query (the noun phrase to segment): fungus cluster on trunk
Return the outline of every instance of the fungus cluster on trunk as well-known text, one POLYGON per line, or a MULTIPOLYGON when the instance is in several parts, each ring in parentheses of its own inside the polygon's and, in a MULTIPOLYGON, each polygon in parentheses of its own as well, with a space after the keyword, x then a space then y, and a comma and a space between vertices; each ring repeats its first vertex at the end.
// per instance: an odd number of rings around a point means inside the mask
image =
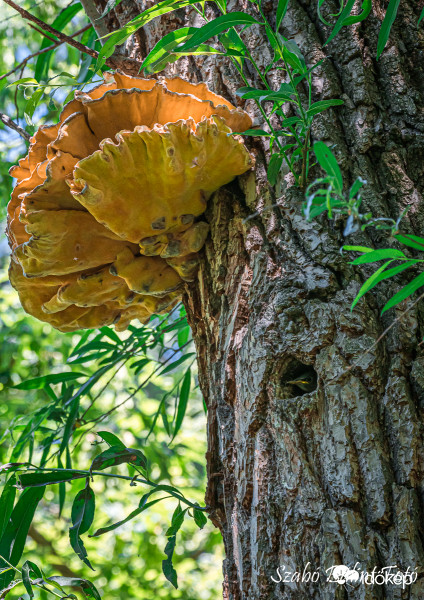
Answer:
POLYGON ((250 116, 209 90, 205 84, 191 84, 179 78, 158 80, 130 77, 118 72, 106 75, 105 82, 88 92, 76 92, 74 99, 65 106, 58 124, 41 127, 32 138, 28 155, 10 170, 17 181, 8 206, 7 234, 12 251, 10 281, 18 292, 23 308, 29 313, 63 331, 99 327, 113 323, 121 331, 135 318, 144 323, 151 315, 169 310, 180 298, 184 282, 195 280, 199 252, 208 234, 208 224, 200 219, 213 192, 250 168, 254 161, 238 136, 231 135, 233 131, 244 131, 251 126, 250 116))

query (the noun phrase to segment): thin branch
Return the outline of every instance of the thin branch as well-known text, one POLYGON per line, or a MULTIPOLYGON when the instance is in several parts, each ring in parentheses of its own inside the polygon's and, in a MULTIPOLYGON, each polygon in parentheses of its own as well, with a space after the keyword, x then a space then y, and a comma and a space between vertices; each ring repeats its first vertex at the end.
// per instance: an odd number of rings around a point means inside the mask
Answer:
POLYGON ((28 133, 21 127, 5 114, 4 113, 0 113, 0 119, 6 127, 8 127, 14 130, 23 138, 27 141, 29 141, 31 137, 32 136, 28 133))
MULTIPOLYGON (((8 5, 17 11, 25 19, 37 25, 47 32, 55 36, 61 41, 70 45, 82 52, 97 59, 99 54, 98 52, 73 39, 73 38, 60 32, 36 17, 21 7, 11 0, 2 0, 8 5)), ((141 66, 141 63, 132 59, 125 57, 120 58, 116 57, 111 57, 105 60, 106 65, 114 69, 119 68, 131 73, 138 72, 141 66)))
MULTIPOLYGON (((25 67, 29 60, 49 51, 53 50, 65 42, 62 40, 58 40, 53 44, 34 53, 28 56, 20 63, 15 67, 7 73, 0 76, 0 80, 4 79, 17 71, 21 69, 21 67, 25 67)), ((91 28, 91 24, 89 24, 84 27, 73 34, 71 37, 76 37, 91 28)))
POLYGON ((55 38, 49 35, 41 29, 36 26, 35 25, 30 23, 29 26, 36 31, 51 41, 54 42, 56 41, 55 38))

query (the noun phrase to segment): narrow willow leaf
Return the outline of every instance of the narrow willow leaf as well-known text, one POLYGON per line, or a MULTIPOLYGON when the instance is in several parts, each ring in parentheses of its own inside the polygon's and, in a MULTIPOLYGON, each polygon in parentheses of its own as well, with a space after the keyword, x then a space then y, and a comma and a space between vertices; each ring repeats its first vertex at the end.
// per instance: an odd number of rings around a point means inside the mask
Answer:
POLYGON ((180 365, 191 357, 195 356, 195 352, 191 352, 184 355, 170 364, 164 367, 158 374, 162 375, 167 373, 171 371, 180 365))
POLYGON ((94 600, 101 600, 101 597, 99 593, 93 583, 85 579, 75 577, 53 576, 46 579, 45 582, 57 583, 61 587, 81 587, 85 596, 94 600))
POLYGON ((174 428, 173 435, 173 440, 175 438, 179 431, 183 422, 186 411, 190 390, 191 380, 191 371, 189 367, 184 376, 180 391, 177 411, 176 415, 174 428))
POLYGON ((312 117, 334 106, 338 106, 344 104, 343 100, 337 99, 329 100, 318 101, 312 104, 310 108, 308 109, 307 114, 308 117, 312 117))
POLYGON ((323 169, 326 173, 334 178, 337 184, 336 191, 341 195, 343 191, 343 181, 341 172, 339 166, 335 157, 329 147, 322 141, 319 141, 314 144, 313 149, 318 162, 323 169))
POLYGON ((75 471, 69 471, 65 469, 61 470, 36 472, 27 472, 18 474, 18 480, 19 488, 22 489, 37 487, 44 487, 48 485, 56 484, 62 482, 68 482, 85 477, 87 477, 87 472, 75 471))
POLYGON ((173 62, 176 58, 171 53, 178 45, 190 39, 198 29, 194 27, 183 27, 167 34, 156 44, 143 61, 141 68, 145 70, 146 74, 158 72, 164 68, 169 62, 173 62))
POLYGON ((147 466, 147 460, 143 453, 137 449, 122 447, 119 445, 112 446, 97 456, 93 461, 90 468, 90 473, 95 470, 103 470, 111 466, 127 463, 142 467, 145 470, 147 466))
POLYGON ((162 561, 162 570, 167 580, 177 589, 178 587, 177 574, 173 566, 172 559, 176 543, 176 535, 169 538, 164 551, 167 557, 166 559, 162 561))
MULTIPOLYGON (((63 10, 60 13, 51 24, 56 30, 63 31, 64 28, 82 8, 81 2, 76 3, 68 6, 63 10)), ((41 81, 42 79, 47 80, 49 68, 52 56, 54 50, 39 55, 35 66, 34 77, 37 81, 41 81)), ((43 50, 52 44, 51 39, 45 37, 41 43, 40 50, 43 50)))
POLYGON ((361 11, 358 15, 354 15, 347 17, 343 23, 343 26, 349 26, 363 21, 370 13, 372 9, 372 0, 364 0, 361 7, 361 11))
POLYGON ((410 234, 399 234, 394 236, 398 241, 405 245, 424 252, 424 238, 410 234))
POLYGON ((424 272, 415 278, 398 292, 386 303, 381 312, 382 314, 391 308, 395 306, 410 296, 421 287, 424 285, 424 272))
POLYGON ((163 496, 165 497, 158 498, 149 502, 145 503, 143 506, 138 508, 133 511, 124 519, 111 525, 99 529, 93 534, 88 537, 97 537, 105 533, 107 533, 121 526, 126 523, 135 518, 143 512, 155 504, 171 496, 163 496))
POLYGON ((32 587, 31 577, 38 578, 42 579, 43 577, 42 573, 40 569, 36 564, 31 561, 26 560, 22 567, 22 581, 28 594, 30 599, 34 598, 34 593, 32 587))
POLYGON ((269 183, 273 186, 275 186, 277 182, 279 172, 280 172, 283 161, 283 157, 278 154, 273 154, 270 159, 267 171, 267 176, 269 183))
POLYGON ((377 46, 377 61, 382 53, 387 43, 390 34, 391 28, 395 20, 400 3, 400 0, 390 0, 379 34, 377 46))
POLYGON ((8 480, 4 486, 0 498, 0 539, 3 534, 6 527, 9 521, 10 516, 13 510, 14 503, 16 495, 16 478, 13 474, 8 480))
POLYGON ((254 24, 261 24, 255 18, 243 12, 237 11, 229 14, 224 14, 203 26, 197 29, 197 31, 190 39, 190 40, 178 48, 178 52, 188 51, 196 47, 222 32, 236 25, 245 25, 250 26, 254 24))
POLYGON ((328 44, 338 33, 343 26, 345 21, 350 15, 356 0, 348 0, 347 4, 342 11, 336 23, 330 36, 324 44, 324 46, 328 44))
POLYGON ((419 25, 423 19, 424 17, 424 6, 422 10, 422 11, 419 17, 417 24, 418 27, 419 25))
POLYGON ((123 449, 126 448, 125 444, 114 434, 110 432, 104 431, 100 431, 96 433, 100 437, 110 446, 115 446, 123 448, 123 449))
POLYGON ((82 377, 87 377, 85 373, 68 372, 67 373, 53 374, 48 375, 28 380, 20 383, 13 387, 16 389, 26 390, 35 389, 41 389, 45 388, 48 384, 55 384, 78 379, 82 377))
POLYGON ((354 265, 365 264, 376 262, 380 260, 387 259, 405 259, 406 257, 402 251, 395 249, 389 248, 384 249, 380 249, 374 250, 361 256, 350 262, 350 264, 354 265))
POLYGON ((391 260, 386 263, 371 276, 364 284, 361 288, 357 296, 352 304, 351 309, 352 310, 358 301, 365 293, 369 291, 374 287, 380 282, 386 279, 388 279, 402 272, 420 261, 416 260, 412 260, 397 266, 390 269, 384 270, 389 264, 394 261, 391 260))
POLYGON ((277 8, 276 21, 276 31, 278 31, 280 27, 288 8, 289 0, 279 0, 277 8))
POLYGON ((379 280, 379 277, 383 272, 386 268, 388 266, 393 262, 393 260, 389 260, 381 266, 378 270, 374 272, 374 274, 367 279, 360 289, 351 306, 351 312, 358 301, 362 298, 364 294, 377 284, 379 280))
POLYGON ((71 514, 72 526, 69 530, 69 537, 71 546, 79 558, 93 570, 94 570, 88 558, 87 552, 80 536, 89 529, 93 521, 95 509, 95 495, 89 484, 89 479, 87 479, 85 488, 78 493, 74 500, 71 514))
MULTIPOLYGON (((4 557, 7 560, 15 567, 21 558, 28 533, 36 508, 44 493, 44 488, 38 488, 24 491, 21 495, 12 512, 9 520, 0 541, 0 557, 4 557)), ((15 574, 13 570, 0 572, 0 589, 6 588, 13 579, 15 574)), ((9 567, 0 559, 0 569, 9 567)))
POLYGON ((195 523, 197 524, 200 529, 203 529, 207 522, 207 518, 205 515, 204 511, 203 511, 199 509, 195 508, 193 510, 193 515, 195 523))
POLYGON ((355 251, 369 253, 374 251, 374 249, 368 247, 360 246, 354 246, 344 245, 342 248, 342 250, 351 251, 355 251))

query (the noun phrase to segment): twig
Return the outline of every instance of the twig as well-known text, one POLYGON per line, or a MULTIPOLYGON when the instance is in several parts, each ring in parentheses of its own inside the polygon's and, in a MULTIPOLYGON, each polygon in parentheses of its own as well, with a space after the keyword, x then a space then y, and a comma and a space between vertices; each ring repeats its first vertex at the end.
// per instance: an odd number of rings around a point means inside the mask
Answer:
MULTIPOLYGON (((53 50, 65 42, 62 40, 58 40, 53 44, 34 53, 28 56, 20 63, 15 67, 7 73, 0 76, 0 80, 4 79, 20 69, 21 67, 25 67, 29 60, 49 51, 53 50)), ((91 28, 91 24, 89 24, 84 27, 73 34, 71 37, 76 37, 91 28)))
POLYGON ((41 29, 36 26, 35 25, 30 23, 29 26, 33 29, 39 33, 44 37, 45 37, 51 41, 54 42, 56 41, 55 38, 49 35, 41 29))
POLYGON ((14 130, 23 138, 27 141, 29 141, 31 137, 29 133, 28 133, 21 127, 5 114, 4 113, 0 113, 0 119, 3 123, 6 126, 14 130))
MULTIPOLYGON (((61 41, 74 47, 83 53, 97 59, 99 54, 98 52, 73 39, 73 38, 60 32, 36 17, 16 4, 13 0, 2 0, 8 5, 20 13, 23 18, 31 22, 35 23, 45 31, 55 36, 61 41)), ((105 64, 114 69, 120 68, 129 72, 134 72, 135 69, 140 70, 141 64, 140 62, 126 57, 119 58, 115 56, 106 59, 105 64)))

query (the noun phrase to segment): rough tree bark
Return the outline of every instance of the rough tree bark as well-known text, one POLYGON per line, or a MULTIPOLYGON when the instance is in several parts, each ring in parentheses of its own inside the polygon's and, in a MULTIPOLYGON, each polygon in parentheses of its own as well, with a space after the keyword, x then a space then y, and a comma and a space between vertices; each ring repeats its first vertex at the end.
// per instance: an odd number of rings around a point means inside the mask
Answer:
MULTIPOLYGON (((256 171, 240 178, 212 197, 206 216, 211 226, 197 283, 187 288, 184 299, 198 352, 200 385, 208 406, 207 501, 212 522, 221 530, 225 545, 224 598, 236 600, 424 598, 423 462, 424 356, 419 343, 423 336, 424 315, 419 303, 405 314, 408 303, 379 317, 384 300, 406 280, 379 286, 350 313, 350 305, 369 270, 356 271, 339 252, 343 229, 324 218, 308 224, 300 215, 301 195, 285 172, 275 191, 266 181, 267 147, 251 143, 257 164, 256 171), (410 587, 374 585, 344 586, 326 583, 325 569, 335 564, 356 565, 365 571, 397 564, 402 571, 417 569, 419 579, 410 587), (300 572, 309 563, 309 571, 322 570, 319 583, 276 584, 278 565, 300 572), (317 389, 309 394, 283 383, 307 368, 317 373, 317 389), (389 332, 373 346, 386 327, 402 315, 389 332)), ((415 27, 422 3, 403 0, 387 47, 378 63, 375 59, 378 32, 388 1, 373 0, 373 11, 364 23, 343 29, 328 47, 322 48, 330 30, 317 19, 316 0, 291 0, 280 32, 297 42, 310 65, 327 56, 313 78, 314 99, 343 98, 344 106, 317 118, 312 137, 333 144, 347 185, 359 175, 368 181, 363 204, 376 216, 397 216, 404 207, 411 206, 402 227, 418 235, 423 233, 424 210, 421 201, 424 164, 424 33, 415 27)), ((228 60, 184 59, 167 68, 166 75, 179 74, 193 81, 206 81, 212 89, 237 103, 235 90, 242 84, 228 60)), ((138 60, 167 32, 188 23, 201 24, 199 17, 190 8, 156 20, 129 43, 128 52, 138 60)), ((110 31, 153 3, 123 1, 106 20, 110 31)), ((265 66, 271 58, 270 50, 259 28, 251 28, 245 38, 259 64, 265 66)), ((371 231, 350 237, 349 243, 387 245, 387 236, 371 231)), ((262 2, 271 22, 275 22, 277 0, 262 2)), ((248 0, 230 3, 229 10, 256 10, 248 0)), ((276 88, 281 81, 281 71, 270 71, 269 81, 276 88)), ((253 104, 246 107, 261 122, 253 104)))

